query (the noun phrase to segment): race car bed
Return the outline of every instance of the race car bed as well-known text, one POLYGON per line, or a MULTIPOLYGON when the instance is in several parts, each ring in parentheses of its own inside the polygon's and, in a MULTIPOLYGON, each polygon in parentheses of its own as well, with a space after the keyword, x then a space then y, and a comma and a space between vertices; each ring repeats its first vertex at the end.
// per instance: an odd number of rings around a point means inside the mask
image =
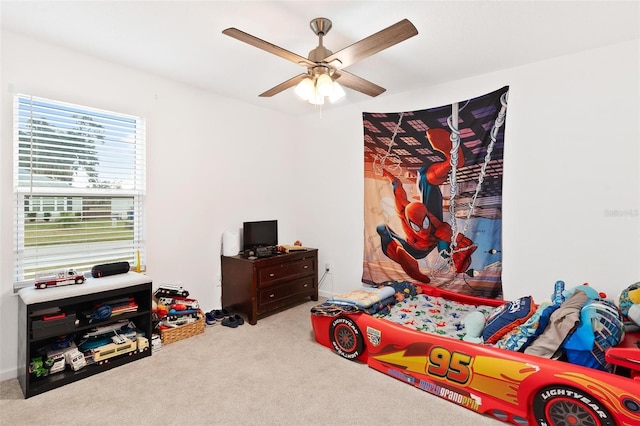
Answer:
POLYGON ((561 302, 536 305, 530 297, 510 302, 466 296, 429 286, 404 283, 388 283, 390 288, 360 291, 334 298, 313 308, 310 316, 316 341, 334 350, 344 358, 364 362, 374 369, 469 409, 516 425, 639 425, 640 419, 640 332, 632 329, 617 330, 606 321, 600 320, 607 332, 595 337, 595 346, 606 348, 606 336, 617 338, 617 345, 603 350, 601 358, 596 351, 575 351, 577 336, 586 334, 580 327, 580 308, 576 311, 570 305, 586 306, 583 291, 575 291, 561 302), (470 335, 469 329, 474 323, 468 320, 479 311, 483 317, 482 336, 470 335), (569 361, 578 359, 582 366, 569 361))

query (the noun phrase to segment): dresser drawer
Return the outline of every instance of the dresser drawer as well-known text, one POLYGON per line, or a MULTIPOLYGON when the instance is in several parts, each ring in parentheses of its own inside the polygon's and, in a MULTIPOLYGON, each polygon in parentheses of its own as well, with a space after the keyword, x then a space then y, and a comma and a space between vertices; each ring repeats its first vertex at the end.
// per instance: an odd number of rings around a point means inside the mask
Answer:
POLYGON ((272 286, 259 290, 258 301, 259 311, 265 311, 274 308, 274 305, 286 301, 291 298, 300 298, 301 296, 314 294, 314 276, 310 276, 281 284, 272 286))
POLYGON ((281 263, 268 266, 258 269, 258 286, 260 287, 269 286, 285 280, 289 280, 308 275, 315 275, 314 258, 310 257, 294 261, 281 263))

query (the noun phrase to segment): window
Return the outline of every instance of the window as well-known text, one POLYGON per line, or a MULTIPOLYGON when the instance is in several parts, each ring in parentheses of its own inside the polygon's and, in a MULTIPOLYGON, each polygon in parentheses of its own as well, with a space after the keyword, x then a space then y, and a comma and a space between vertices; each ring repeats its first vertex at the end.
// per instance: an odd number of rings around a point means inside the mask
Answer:
POLYGON ((24 95, 16 95, 14 107, 14 178, 15 212, 14 240, 15 244, 15 288, 25 287, 40 272, 72 267, 80 273, 89 270, 96 264, 127 261, 133 266, 144 263, 145 133, 144 121, 138 117, 24 95))

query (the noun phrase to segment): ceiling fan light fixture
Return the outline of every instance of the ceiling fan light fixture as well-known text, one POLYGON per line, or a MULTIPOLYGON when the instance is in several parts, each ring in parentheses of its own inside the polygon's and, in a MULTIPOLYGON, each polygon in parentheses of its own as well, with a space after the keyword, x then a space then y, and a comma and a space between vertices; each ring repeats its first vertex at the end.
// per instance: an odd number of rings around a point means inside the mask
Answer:
POLYGON ((314 97, 315 87, 314 81, 311 78, 307 77, 300 81, 297 85, 295 89, 295 94, 304 100, 309 100, 313 95, 314 97))
POLYGON ((332 78, 327 74, 322 74, 317 77, 316 86, 318 93, 322 96, 332 96, 334 89, 334 84, 332 78))
POLYGON ((314 92, 312 96, 308 99, 308 102, 314 105, 323 105, 324 103, 324 96, 320 94, 317 90, 314 90, 314 92))
POLYGON ((332 93, 329 97, 329 99, 331 103, 335 103, 343 99, 346 95, 345 91, 344 90, 341 85, 334 81, 333 84, 333 89, 332 93))

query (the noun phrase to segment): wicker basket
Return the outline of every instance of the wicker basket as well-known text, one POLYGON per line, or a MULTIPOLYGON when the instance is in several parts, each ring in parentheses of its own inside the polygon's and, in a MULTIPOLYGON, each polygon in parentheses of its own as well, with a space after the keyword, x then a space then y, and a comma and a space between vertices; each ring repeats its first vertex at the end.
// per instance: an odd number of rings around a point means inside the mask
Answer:
POLYGON ((199 319, 192 323, 181 326, 174 328, 169 328, 164 330, 160 330, 161 339, 164 345, 168 344, 194 336, 203 333, 205 328, 205 321, 204 316, 200 313, 199 319))

